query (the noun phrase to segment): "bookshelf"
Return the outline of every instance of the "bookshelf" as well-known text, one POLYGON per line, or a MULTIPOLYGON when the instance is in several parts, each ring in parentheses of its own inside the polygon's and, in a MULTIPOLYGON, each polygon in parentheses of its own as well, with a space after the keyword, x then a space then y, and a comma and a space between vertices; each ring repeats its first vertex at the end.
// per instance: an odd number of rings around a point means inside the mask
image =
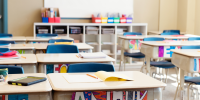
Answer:
MULTIPOLYGON (((116 59, 116 62, 113 64, 117 64, 120 59, 120 55, 118 52, 118 50, 122 50, 120 48, 120 42, 117 37, 121 35, 123 35, 124 32, 140 32, 144 35, 147 35, 147 30, 148 24, 146 23, 125 23, 113 24, 91 23, 34 23, 34 29, 33 36, 35 37, 38 31, 37 29, 41 28, 40 27, 44 28, 46 27, 50 33, 51 34, 55 34, 55 28, 62 29, 64 30, 63 33, 56 33, 61 36, 65 36, 73 38, 76 40, 79 40, 80 43, 86 43, 94 47, 93 53, 94 52, 102 52, 102 50, 110 50, 110 53, 106 55, 108 55, 116 59), (96 27, 99 29, 98 34, 87 34, 86 31, 86 27, 90 27, 88 26, 96 27), (70 34, 70 27, 81 27, 81 33, 79 34, 70 34), (114 30, 115 31, 111 34, 102 34, 102 28, 113 28, 114 30)), ((131 63, 132 59, 130 58, 129 60, 131 65, 131 63)))

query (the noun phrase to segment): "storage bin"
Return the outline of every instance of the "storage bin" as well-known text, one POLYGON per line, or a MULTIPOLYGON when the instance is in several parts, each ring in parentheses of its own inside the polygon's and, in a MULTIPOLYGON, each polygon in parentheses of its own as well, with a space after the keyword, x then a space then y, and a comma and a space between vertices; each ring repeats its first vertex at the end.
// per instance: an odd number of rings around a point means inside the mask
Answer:
POLYGON ((42 17, 42 22, 44 23, 48 23, 49 22, 48 17, 42 17))
POLYGON ((126 17, 121 17, 120 19, 120 23, 126 23, 126 17))
POLYGON ((108 22, 106 23, 114 23, 114 18, 112 17, 108 17, 108 22))
POLYGON ((92 17, 92 23, 101 23, 101 18, 99 17, 92 17))
POLYGON ((86 34, 98 34, 99 30, 97 27, 86 27, 86 34))
POLYGON ((48 29, 38 29, 38 33, 40 34, 44 33, 48 33, 48 29))
POLYGON ((134 18, 126 18, 126 23, 132 23, 133 19, 134 18))
POLYGON ((114 34, 115 32, 114 33, 114 28, 102 28, 102 34, 114 34))
POLYGON ((52 17, 53 18, 49 17, 49 23, 54 23, 54 18, 52 17))
POLYGON ((53 33, 60 34, 67 34, 67 27, 65 26, 53 26, 53 33))
POLYGON ((81 32, 81 27, 69 27, 70 31, 70 34, 80 34, 81 32))
POLYGON ((55 33, 61 34, 64 33, 64 29, 55 29, 55 30, 54 34, 55 33))
POLYGON ((54 22, 56 23, 60 23, 60 17, 54 17, 54 22))
POLYGON ((107 23, 108 19, 108 17, 101 17, 101 23, 107 23))
POLYGON ((120 23, 120 18, 118 17, 114 17, 114 23, 120 23))

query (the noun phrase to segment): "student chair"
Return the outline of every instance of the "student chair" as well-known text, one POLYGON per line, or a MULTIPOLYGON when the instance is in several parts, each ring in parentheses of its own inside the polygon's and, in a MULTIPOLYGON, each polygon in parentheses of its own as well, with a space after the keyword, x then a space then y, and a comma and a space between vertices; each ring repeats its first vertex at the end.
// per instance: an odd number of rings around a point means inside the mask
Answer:
POLYGON ((180 30, 163 30, 163 33, 169 33, 167 32, 178 33, 180 36, 180 30))
POLYGON ((161 35, 180 35, 180 33, 168 32, 164 33, 161 33, 161 35))
POLYGON ((0 40, 0 44, 16 44, 15 41, 8 41, 0 40))
POLYGON ((113 65, 112 64, 98 63, 79 63, 77 64, 70 64, 67 70, 67 73, 77 73, 88 72, 92 72, 103 71, 114 72, 115 70, 113 65))
MULTIPOLYGON (((190 91, 188 90, 190 90, 190 86, 193 85, 200 85, 200 77, 194 77, 186 76, 184 77, 185 83, 188 83, 187 92, 188 100, 190 100, 190 96, 188 95, 190 95, 190 91)), ((200 46, 182 46, 181 49, 200 49, 200 46)), ((174 100, 176 99, 176 96, 178 92, 180 84, 178 82, 178 84, 175 95, 174 100)))
POLYGON ((12 36, 14 35, 10 34, 1 33, 0 36, 0 38, 10 37, 14 37, 12 36))
POLYGON ((142 35, 142 33, 136 32, 126 32, 122 35, 124 36, 129 35, 142 35))
POLYGON ((5 52, 9 51, 9 48, 0 48, 0 52, 5 52))
POLYGON ((58 36, 58 34, 37 34, 36 37, 54 37, 58 36))
POLYGON ((63 39, 51 39, 47 42, 49 43, 62 42, 75 42, 73 40, 63 39))
POLYGON ((200 37, 190 37, 189 36, 188 41, 200 40, 200 37))
POLYGON ((22 67, 16 66, 12 66, 4 65, 0 65, 0 69, 3 69, 8 68, 8 74, 24 74, 24 71, 22 67))
POLYGON ((65 45, 61 44, 63 45, 48 45, 47 48, 46 53, 79 53, 78 47, 75 45, 65 45))

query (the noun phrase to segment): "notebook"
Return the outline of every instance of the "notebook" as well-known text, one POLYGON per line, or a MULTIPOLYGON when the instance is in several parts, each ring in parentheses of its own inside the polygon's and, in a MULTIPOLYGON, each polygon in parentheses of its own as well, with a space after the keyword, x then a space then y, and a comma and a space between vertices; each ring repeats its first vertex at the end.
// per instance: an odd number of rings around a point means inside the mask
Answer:
POLYGON ((74 43, 72 42, 56 42, 53 44, 61 44, 72 45, 74 43))
POLYGON ((81 53, 78 55, 82 58, 86 59, 99 58, 106 58, 107 56, 107 55, 101 52, 96 52, 98 53, 81 53))
POLYGON ((111 81, 133 81, 133 79, 125 75, 121 74, 117 74, 103 71, 99 71, 94 74, 90 74, 78 75, 63 75, 63 77, 68 81, 66 82, 73 83, 91 83, 96 82, 111 81))
POLYGON ((0 60, 7 59, 19 59, 21 57, 18 55, 13 55, 11 56, 0 56, 0 60))

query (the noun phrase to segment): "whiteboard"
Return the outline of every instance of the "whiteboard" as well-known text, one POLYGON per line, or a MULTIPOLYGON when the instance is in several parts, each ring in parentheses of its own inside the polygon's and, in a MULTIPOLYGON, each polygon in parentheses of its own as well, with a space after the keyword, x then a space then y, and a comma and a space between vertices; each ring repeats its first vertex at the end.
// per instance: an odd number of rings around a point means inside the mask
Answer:
POLYGON ((128 15, 133 14, 133 0, 44 0, 44 7, 47 8, 54 7, 59 8, 60 13, 60 17, 71 18, 91 18, 91 15, 94 14, 100 13, 105 18, 107 13, 113 14, 115 13, 126 14, 128 15))

